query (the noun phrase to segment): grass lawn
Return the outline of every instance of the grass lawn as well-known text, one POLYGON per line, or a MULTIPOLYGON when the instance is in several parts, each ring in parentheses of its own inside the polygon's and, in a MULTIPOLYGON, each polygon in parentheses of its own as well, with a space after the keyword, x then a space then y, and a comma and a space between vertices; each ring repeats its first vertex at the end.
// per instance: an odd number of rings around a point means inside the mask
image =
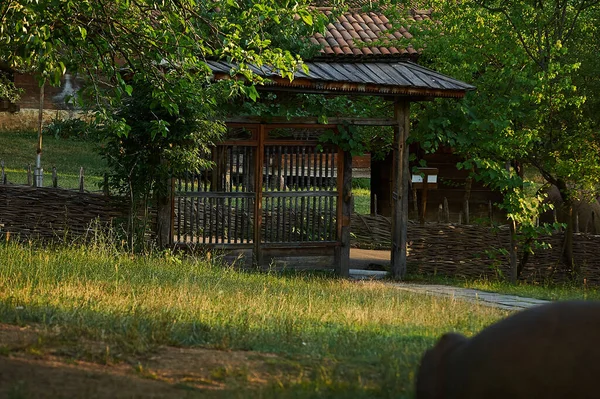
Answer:
MULTIPOLYGON (((47 380, 63 382, 59 391, 67 394, 74 383, 88 388, 117 372, 133 387, 152 383, 154 392, 169 388, 174 397, 339 398, 412 398, 415 372, 422 353, 444 332, 455 331, 471 335, 508 313, 502 311, 453 300, 403 292, 379 282, 352 282, 325 275, 303 274, 271 274, 237 270, 201 260, 171 255, 133 256, 102 246, 72 246, 68 248, 44 249, 13 243, 0 244, 0 334, 19 328, 19 345, 0 339, 0 387, 3 363, 15 372, 24 364, 39 368, 25 372, 6 387, 35 397, 36 380, 29 376, 60 369, 65 373, 47 380), (102 372, 93 381, 81 382, 85 376, 68 376, 84 369, 88 375, 102 372), (35 333, 29 344, 23 337, 35 333), (196 364, 193 370, 183 368, 196 364)), ((101 386, 118 386, 120 379, 101 386)))
MULTIPOLYGON (((43 139, 42 165, 45 173, 44 186, 50 186, 52 182, 51 177, 52 167, 56 165, 58 174, 58 186, 65 188, 78 188, 80 167, 84 167, 86 191, 98 191, 98 185, 102 180, 105 166, 104 162, 95 150, 95 143, 77 140, 59 139, 47 134, 43 139)), ((4 161, 7 175, 9 182, 17 184, 25 184, 27 180, 27 165, 31 164, 34 168, 36 157, 37 133, 33 131, 29 132, 12 132, 0 131, 0 161, 4 161)))

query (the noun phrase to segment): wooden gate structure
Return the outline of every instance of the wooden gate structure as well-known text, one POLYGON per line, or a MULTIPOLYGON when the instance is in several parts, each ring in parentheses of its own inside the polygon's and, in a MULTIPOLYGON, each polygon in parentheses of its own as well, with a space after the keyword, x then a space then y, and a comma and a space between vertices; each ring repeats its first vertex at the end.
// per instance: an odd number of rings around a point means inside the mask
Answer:
POLYGON ((201 246, 239 252, 260 265, 330 267, 339 262, 342 247, 343 209, 344 153, 335 146, 321 144, 317 138, 326 130, 336 130, 335 126, 287 124, 228 124, 227 136, 205 156, 213 162, 214 168, 196 173, 190 172, 176 178, 172 207, 172 229, 175 246, 201 246))
MULTIPOLYGON (((271 117, 240 117, 230 120, 228 137, 207 155, 216 165, 211 171, 177 177, 170 208, 159 204, 158 232, 159 242, 177 245, 200 245, 252 253, 250 259, 263 266, 275 263, 291 264, 293 258, 304 258, 303 265, 333 267, 341 276, 349 274, 351 202, 352 156, 334 147, 319 145, 318 137, 325 129, 335 129, 339 123, 374 126, 391 126, 395 129, 392 150, 391 175, 385 183, 385 190, 391 194, 392 231, 391 264, 393 278, 402 278, 406 272, 409 171, 408 139, 410 127, 410 102, 428 101, 437 97, 460 98, 475 87, 405 60, 375 60, 367 62, 334 61, 305 63, 309 71, 299 69, 292 80, 281 77, 277 69, 248 65, 252 72, 264 78, 264 85, 255 87, 261 91, 329 95, 363 95, 383 97, 393 103, 394 117, 387 119, 329 118, 328 124, 321 124, 318 118, 298 118, 290 120, 271 117)), ((241 79, 234 64, 220 61, 207 61, 215 79, 241 79)))

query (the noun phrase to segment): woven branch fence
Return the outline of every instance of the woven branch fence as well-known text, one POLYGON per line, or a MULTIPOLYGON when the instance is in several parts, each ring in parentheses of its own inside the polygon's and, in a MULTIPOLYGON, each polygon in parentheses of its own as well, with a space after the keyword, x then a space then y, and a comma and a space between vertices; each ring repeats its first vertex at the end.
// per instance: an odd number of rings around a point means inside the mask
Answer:
POLYGON ((126 220, 129 213, 129 206, 123 199, 116 197, 108 197, 101 194, 81 192, 57 188, 37 188, 15 185, 0 185, 0 233, 4 236, 8 233, 16 238, 27 239, 60 240, 68 236, 85 234, 94 220, 107 226, 117 219, 126 220))
MULTIPOLYGON (((408 228, 408 257, 409 271, 425 274, 434 274, 472 278, 504 276, 510 276, 508 253, 510 241, 510 233, 508 227, 493 228, 484 226, 429 223, 424 225, 409 223, 408 228)), ((531 255, 522 272, 521 279, 533 282, 559 282, 571 280, 571 273, 561 264, 561 256, 565 232, 558 232, 550 236, 542 237, 540 241, 550 244, 550 249, 538 249, 531 255)), ((382 249, 390 249, 391 219, 381 216, 352 215, 352 246, 382 249)), ((574 237, 574 262, 582 267, 579 279, 589 284, 600 285, 600 235, 577 233, 574 237)))

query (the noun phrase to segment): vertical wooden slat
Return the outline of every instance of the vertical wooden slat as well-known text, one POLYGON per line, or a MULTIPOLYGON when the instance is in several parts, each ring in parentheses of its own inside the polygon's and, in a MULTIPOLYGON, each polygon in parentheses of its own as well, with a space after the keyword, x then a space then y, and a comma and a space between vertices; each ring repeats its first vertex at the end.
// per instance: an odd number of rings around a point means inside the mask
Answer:
MULTIPOLYGON (((238 162, 238 173, 242 180, 242 186, 240 189, 244 192, 249 191, 248 183, 249 175, 249 170, 247 167, 248 161, 248 146, 242 147, 241 160, 241 166, 243 170, 239 171, 240 165, 238 162)), ((247 210, 246 197, 241 200, 241 206, 238 210, 238 216, 240 219, 240 243, 244 243, 248 240, 248 236, 245 228, 246 214, 247 210)))
MULTIPOLYGON (((195 233, 195 223, 196 219, 195 210, 195 204, 194 197, 190 197, 189 200, 190 205, 189 222, 189 228, 190 240, 193 244, 196 234, 195 233)), ((190 188, 189 192, 192 193, 195 191, 195 173, 191 172, 189 175, 190 181, 190 188)))
MULTIPOLYGON (((233 232, 234 242, 239 243, 241 242, 238 228, 240 220, 239 198, 236 197, 234 203, 233 207, 234 217, 234 221, 233 232)), ((240 165, 240 147, 235 147, 235 177, 236 175, 235 191, 236 193, 240 191, 241 182, 240 165)), ((233 173, 233 170, 230 172, 233 173)))
POLYGON ((174 242, 175 232, 175 178, 171 176, 170 181, 170 192, 171 194, 169 200, 170 198, 170 212, 171 214, 169 230, 170 230, 170 244, 171 246, 174 242))
MULTIPOLYGON (((204 242, 206 233, 206 213, 205 198, 198 197, 196 201, 196 231, 194 232, 195 242, 196 243, 204 242)), ((206 184, 203 180, 202 175, 202 171, 194 174, 195 178, 197 178, 197 191, 198 193, 202 192, 206 184)))
MULTIPOLYGON (((177 231, 176 236, 177 242, 181 242, 181 224, 182 202, 182 197, 180 194, 177 199, 177 231)), ((178 177, 177 182, 177 190, 181 192, 181 177, 178 177)))
POLYGON ((256 192, 255 201, 255 206, 254 213, 255 211, 254 232, 254 245, 255 257, 259 265, 262 264, 261 236, 262 228, 262 201, 263 197, 262 192, 263 172, 264 154, 265 125, 259 125, 257 152, 255 162, 255 188, 256 192))
MULTIPOLYGON (((220 226, 219 232, 220 238, 219 243, 225 243, 226 219, 227 218, 225 206, 226 200, 225 198, 221 198, 217 201, 218 207, 218 215, 220 215, 220 226)), ((224 192, 226 188, 227 180, 223 169, 223 179, 221 187, 220 192, 224 192)), ((226 160, 224 160, 224 165, 226 170, 226 160)), ((226 155, 226 150, 222 152, 226 155)))
MULTIPOLYGON (((278 163, 277 162, 278 168, 278 179, 277 177, 278 191, 282 191, 285 187, 285 183, 282 176, 282 167, 283 167, 282 163, 283 161, 282 146, 278 146, 276 151, 277 155, 278 163)), ((277 223, 276 228, 275 241, 280 242, 281 240, 280 234, 281 224, 281 211, 282 213, 281 204, 281 197, 277 197, 277 223)))
POLYGON ((306 146, 302 146, 301 163, 301 168, 302 184, 301 188, 302 190, 306 190, 306 186, 307 186, 306 182, 306 178, 305 174, 306 170, 306 146))
MULTIPOLYGON (((223 228, 224 233, 227 232, 227 243, 231 243, 232 226, 231 225, 232 216, 231 201, 232 201, 231 197, 228 197, 226 202, 227 206, 225 212, 227 216, 226 221, 227 219, 227 226, 223 228)), ((228 172, 230 176, 228 186, 228 192, 233 192, 233 185, 234 179, 232 178, 233 168, 233 146, 228 146, 227 150, 227 154, 229 163, 229 167, 228 172)), ((225 201, 223 201, 224 205, 225 207, 225 201)), ((223 241, 225 243, 225 236, 223 241)))
MULTIPOLYGON (((317 215, 316 210, 317 196, 313 194, 312 198, 311 217, 312 222, 311 233, 314 241, 320 240, 319 236, 315 234, 316 222, 317 215)), ((311 176, 311 183, 313 192, 317 191, 317 160, 316 147, 312 147, 312 156, 313 166, 311 176)))
MULTIPOLYGON (((184 210, 180 209, 181 218, 182 222, 182 230, 183 240, 186 241, 187 239, 187 226, 186 228, 187 221, 187 217, 188 211, 187 213, 188 203, 188 197, 185 196, 182 198, 183 202, 183 209, 184 210)), ((180 190, 187 194, 188 190, 188 171, 185 171, 183 179, 183 187, 180 188, 180 190)))
MULTIPOLYGON (((284 185, 284 191, 288 191, 287 182, 289 181, 291 185, 292 180, 290 178, 288 181, 288 162, 290 162, 290 172, 291 170, 291 154, 288 159, 288 147, 284 145, 283 150, 284 154, 283 159, 284 175, 284 179, 286 179, 286 185, 284 185)), ((287 232, 286 226, 287 202, 287 198, 284 198, 282 208, 283 206, 282 215, 282 234, 281 241, 286 241, 286 230, 287 232)))
MULTIPOLYGON (((336 182, 335 176, 340 172, 335 170, 335 156, 334 149, 330 148, 329 156, 330 166, 330 174, 328 182, 329 190, 333 190, 333 186, 337 183, 336 182)), ((333 204, 334 198, 329 196, 329 221, 328 219, 329 227, 329 240, 337 240, 338 238, 337 236, 333 236, 336 230, 333 222, 334 218, 334 209, 333 204)), ((337 200, 336 202, 336 208, 337 206, 337 200)))

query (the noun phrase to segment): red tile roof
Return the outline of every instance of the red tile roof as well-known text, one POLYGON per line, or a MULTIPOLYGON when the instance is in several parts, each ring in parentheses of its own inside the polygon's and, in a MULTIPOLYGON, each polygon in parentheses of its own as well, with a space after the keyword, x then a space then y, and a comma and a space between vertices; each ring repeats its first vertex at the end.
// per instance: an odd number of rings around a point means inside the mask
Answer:
MULTIPOLYGON (((311 37, 311 42, 322 47, 321 54, 316 58, 323 59, 337 59, 376 58, 380 59, 401 58, 416 58, 419 52, 410 45, 400 46, 396 43, 400 39, 411 39, 412 35, 403 27, 393 31, 393 25, 382 13, 370 11, 363 11, 359 9, 353 9, 343 14, 327 25, 325 35, 318 33, 311 37)), ((408 20, 419 21, 430 19, 431 10, 424 10, 410 9, 408 20)), ((332 16, 332 9, 328 7, 317 7, 328 16, 332 16)))

